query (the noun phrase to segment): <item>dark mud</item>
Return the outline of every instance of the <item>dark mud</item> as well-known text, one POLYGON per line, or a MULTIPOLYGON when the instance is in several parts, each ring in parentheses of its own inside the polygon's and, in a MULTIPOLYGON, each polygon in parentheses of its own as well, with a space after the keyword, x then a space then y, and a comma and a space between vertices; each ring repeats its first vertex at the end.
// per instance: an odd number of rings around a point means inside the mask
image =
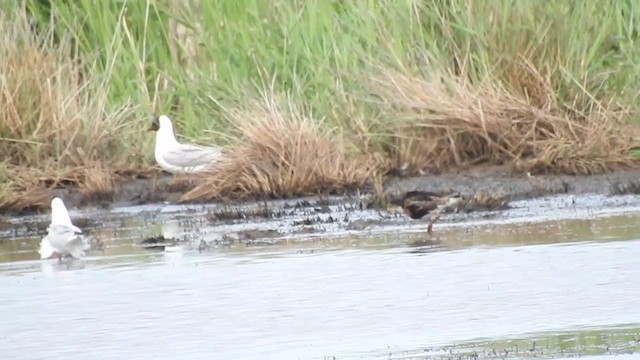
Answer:
MULTIPOLYGON (((397 197, 409 190, 425 190, 440 193, 456 191, 467 197, 483 197, 493 199, 507 199, 511 200, 528 199, 555 194, 583 194, 590 193, 610 195, 640 194, 640 170, 628 170, 605 174, 585 176, 553 175, 540 175, 514 174, 508 167, 478 167, 467 170, 415 177, 390 177, 385 180, 384 190, 390 197, 397 197)), ((93 207, 112 208, 151 204, 181 203, 180 198, 187 191, 195 186, 195 181, 164 174, 144 179, 133 179, 116 184, 113 194, 108 197, 97 198, 81 193, 74 187, 51 189, 39 199, 50 199, 55 196, 62 197, 68 207, 76 208, 93 207)), ((34 214, 49 211, 49 201, 42 200, 29 209, 23 209, 18 212, 0 208, 0 223, 3 216, 34 214)), ((237 200, 223 200, 219 202, 231 206, 246 202, 274 200, 257 197, 253 199, 237 200)), ((363 189, 346 195, 360 193, 373 196, 371 189, 363 189)), ((227 214, 232 218, 240 214, 227 214)), ((224 217, 221 213, 217 216, 224 217)))
MULTIPOLYGON (((383 234, 404 234, 402 244, 408 244, 418 252, 427 251, 450 238, 471 239, 470 234, 503 225, 516 226, 520 231, 523 226, 538 227, 541 222, 554 233, 563 233, 562 226, 556 229, 549 225, 559 221, 582 219, 587 221, 595 216, 621 216, 621 227, 628 228, 626 214, 640 213, 640 195, 611 196, 602 194, 558 195, 511 201, 508 209, 492 210, 466 210, 446 212, 434 226, 434 236, 426 236, 426 221, 413 220, 401 213, 366 207, 366 196, 356 197, 333 196, 300 198, 293 200, 274 200, 266 202, 247 202, 236 205, 210 204, 202 205, 179 205, 173 204, 143 205, 110 209, 70 209, 72 219, 90 241, 92 255, 103 256, 153 251, 176 251, 213 252, 286 247, 333 246, 342 239, 357 236, 365 240, 383 234)), ((49 214, 29 215, 7 219, 0 229, 0 261, 31 260, 38 258, 37 249, 49 223, 49 214)), ((590 238, 594 234, 585 233, 584 238, 590 238)))
POLYGON ((555 194, 572 194, 576 195, 590 193, 610 195, 640 194, 640 171, 636 170, 618 171, 613 173, 584 176, 556 175, 535 175, 530 177, 526 174, 513 174, 507 167, 487 167, 446 174, 409 178, 393 178, 388 180, 384 190, 391 194, 397 194, 412 190, 429 190, 435 192, 459 191, 463 195, 471 196, 478 193, 497 194, 505 195, 513 200, 520 199, 526 199, 555 194))

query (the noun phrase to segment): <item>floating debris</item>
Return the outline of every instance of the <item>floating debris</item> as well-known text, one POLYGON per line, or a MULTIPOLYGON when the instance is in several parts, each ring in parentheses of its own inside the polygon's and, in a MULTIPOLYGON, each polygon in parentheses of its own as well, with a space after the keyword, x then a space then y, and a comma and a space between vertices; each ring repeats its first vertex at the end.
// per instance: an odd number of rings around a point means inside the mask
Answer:
POLYGON ((178 243, 177 239, 170 238, 166 238, 162 235, 158 235, 160 236, 155 236, 147 238, 141 241, 140 244, 141 247, 147 249, 160 250, 164 250, 168 247, 174 246, 178 243))
POLYGON ((321 216, 311 217, 307 217, 301 220, 294 220, 292 223, 293 226, 308 226, 318 224, 324 224, 337 222, 338 220, 333 217, 331 215, 323 219, 321 216))
POLYGON ((242 220, 250 218, 268 218, 266 219, 280 218, 291 214, 291 212, 283 209, 278 209, 276 210, 269 207, 265 201, 264 206, 255 208, 244 209, 240 208, 232 208, 224 207, 218 210, 210 211, 207 215, 207 219, 212 222, 228 220, 242 220))

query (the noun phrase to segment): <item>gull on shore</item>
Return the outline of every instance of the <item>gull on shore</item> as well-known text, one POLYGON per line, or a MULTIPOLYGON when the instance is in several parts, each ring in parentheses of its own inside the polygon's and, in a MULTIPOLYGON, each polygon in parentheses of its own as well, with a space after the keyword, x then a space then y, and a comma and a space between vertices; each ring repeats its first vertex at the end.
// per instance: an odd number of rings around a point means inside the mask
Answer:
POLYGON ((162 169, 172 174, 185 173, 195 173, 207 170, 219 160, 222 154, 222 148, 217 146, 204 146, 186 143, 180 143, 176 140, 172 123, 169 117, 162 115, 153 121, 150 131, 156 131, 155 150, 154 149, 155 160, 162 169))
POLYGON ((56 197, 51 201, 51 222, 47 229, 47 235, 41 240, 39 252, 41 259, 46 259, 51 257, 54 253, 57 254, 60 263, 63 256, 70 256, 74 258, 79 258, 84 255, 86 245, 83 239, 78 235, 82 233, 80 229, 72 224, 69 214, 63 202, 60 198, 56 197))

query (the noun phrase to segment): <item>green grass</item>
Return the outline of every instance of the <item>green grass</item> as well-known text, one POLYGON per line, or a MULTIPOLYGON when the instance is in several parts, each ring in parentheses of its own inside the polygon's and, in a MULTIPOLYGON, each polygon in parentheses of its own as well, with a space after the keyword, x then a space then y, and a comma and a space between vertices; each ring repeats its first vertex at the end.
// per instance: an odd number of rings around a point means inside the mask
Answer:
MULTIPOLYGON (((561 100, 572 103, 583 87, 595 98, 624 97, 630 104, 637 97, 638 69, 637 22, 640 18, 640 6, 631 1, 497 1, 477 3, 461 1, 287 1, 229 0, 212 2, 188 1, 116 1, 96 3, 89 0, 53 3, 51 11, 59 16, 58 32, 73 35, 83 56, 97 61, 98 72, 110 75, 110 99, 115 106, 130 99, 152 111, 179 114, 188 136, 196 136, 202 127, 224 131, 224 116, 218 103, 233 104, 253 88, 275 83, 275 91, 288 92, 336 125, 349 125, 350 121, 337 106, 350 102, 346 95, 365 97, 368 92, 361 79, 380 65, 428 73, 433 70, 450 70, 456 59, 466 63, 470 81, 477 82, 496 77, 514 91, 522 91, 522 79, 516 77, 522 58, 538 71, 546 71, 561 100)), ((370 109, 371 104, 357 104, 356 113, 370 109)))
MULTIPOLYGON (((32 104, 29 95, 13 94, 13 101, 23 103, 15 117, 25 124, 22 132, 8 131, 5 118, 0 124, 0 153, 11 155, 3 166, 56 169, 56 179, 63 177, 70 168, 98 162, 106 168, 145 168, 152 163, 152 136, 142 131, 153 114, 167 113, 174 118, 181 135, 204 142, 233 144, 243 137, 230 114, 247 107, 265 91, 286 98, 333 133, 350 153, 376 153, 386 159, 380 171, 409 164, 414 171, 434 163, 440 167, 458 165, 470 159, 519 164, 533 159, 549 168, 561 163, 558 170, 586 174, 610 169, 602 164, 612 158, 614 163, 627 163, 630 143, 609 145, 606 139, 631 134, 626 125, 637 123, 640 64, 638 37, 640 6, 633 1, 523 0, 467 1, 462 0, 406 1, 243 0, 197 1, 126 0, 97 2, 88 0, 52 2, 49 11, 43 11, 41 0, 25 2, 43 30, 47 30, 47 15, 53 15, 56 38, 42 47, 53 59, 40 60, 54 67, 70 66, 68 56, 75 56, 82 86, 74 92, 69 86, 54 91, 73 95, 78 107, 77 126, 85 137, 74 138, 73 147, 91 149, 97 146, 107 150, 74 156, 58 165, 51 165, 51 159, 62 154, 40 149, 52 143, 68 145, 67 131, 53 131, 45 138, 39 133, 51 113, 60 113, 61 104, 46 109, 41 103, 32 104), (510 110, 516 106, 518 117, 544 118, 557 133, 547 147, 515 148, 508 138, 494 140, 499 135, 448 129, 447 121, 477 121, 478 109, 460 115, 453 107, 469 98, 474 98, 464 106, 495 107, 494 117, 510 118, 510 110), (594 153, 595 148, 578 138, 596 131, 577 134, 554 125, 561 118, 594 129, 605 138, 603 154, 594 153), (430 104, 422 92, 440 84, 449 84, 430 96, 448 100, 430 104), (416 146, 429 140, 442 145, 441 150, 433 153, 416 146), (87 128, 102 134, 105 139, 100 145, 87 136, 87 128), (437 127, 429 114, 440 114, 437 127), (486 154, 502 147, 501 156, 486 154), (584 144, 585 151, 568 153, 584 144), (460 148, 460 141, 475 144, 460 148), (448 111, 437 108, 446 102, 448 111), (566 165, 579 160, 580 166, 566 165), (77 100, 79 91, 85 100, 77 100)), ((2 34, 3 46, 20 43, 23 48, 36 48, 36 41, 28 35, 28 20, 20 8, 4 4, 4 28, 15 31, 2 34)), ((15 181, 11 188, 17 191, 28 187, 24 181, 15 181)), ((532 143, 549 139, 549 135, 527 138, 532 143)), ((532 119, 530 131, 544 133, 532 119)), ((84 176, 73 176, 72 181, 83 182, 84 176)))

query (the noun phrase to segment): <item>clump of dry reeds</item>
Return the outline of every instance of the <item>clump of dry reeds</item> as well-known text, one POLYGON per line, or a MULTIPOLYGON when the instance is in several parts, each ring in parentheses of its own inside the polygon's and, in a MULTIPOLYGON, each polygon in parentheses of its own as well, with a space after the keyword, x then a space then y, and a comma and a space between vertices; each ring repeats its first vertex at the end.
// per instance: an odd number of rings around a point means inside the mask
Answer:
POLYGON ((341 137, 331 133, 315 119, 294 106, 290 99, 278 100, 274 95, 265 93, 259 100, 249 101, 247 108, 227 110, 238 135, 238 141, 227 149, 223 157, 214 170, 206 176, 206 180, 182 197, 182 201, 197 201, 217 199, 223 197, 250 197, 258 195, 281 197, 339 191, 361 186, 368 180, 374 166, 368 156, 358 156, 346 153, 341 137))
MULTIPOLYGON (((22 41, 17 34, 14 43, 4 40, 0 58, 0 72, 3 76, 3 80, 0 84, 0 117, 3 121, 0 126, 0 134, 5 141, 0 143, 0 152, 5 155, 4 160, 6 164, 43 167, 43 162, 51 162, 54 168, 60 169, 65 166, 72 167, 85 164, 87 159, 100 159, 117 152, 110 148, 118 145, 118 132, 123 125, 123 118, 131 114, 127 111, 105 114, 107 88, 101 91, 91 91, 90 85, 83 80, 83 65, 70 56, 68 47, 61 45, 57 47, 42 46, 35 42, 22 41)), ((16 32, 15 26, 6 28, 16 32)))
POLYGON ((79 192, 84 196, 85 200, 92 201, 98 200, 103 201, 112 201, 115 194, 113 175, 110 170, 99 164, 93 166, 89 166, 85 168, 83 181, 80 183, 79 192))
POLYGON ((33 186, 25 189, 15 189, 11 183, 2 183, 0 186, 0 209, 5 210, 9 209, 16 213, 20 213, 24 211, 46 208, 50 204, 51 198, 50 194, 40 187, 33 186))
POLYGON ((387 106, 384 116, 390 121, 380 124, 392 134, 393 142, 391 154, 396 167, 408 168, 416 172, 428 168, 447 168, 483 164, 512 165, 516 171, 537 173, 546 172, 582 175, 600 173, 635 164, 629 152, 633 147, 636 128, 629 123, 625 109, 613 103, 603 104, 592 98, 590 109, 585 110, 556 102, 557 94, 552 90, 549 79, 534 72, 530 73, 527 96, 506 89, 497 81, 488 81, 478 85, 472 85, 461 77, 434 73, 432 77, 382 69, 372 82, 372 90, 387 106))
POLYGON ((140 141, 130 141, 137 136, 130 127, 138 127, 133 120, 134 105, 126 104, 114 109, 108 102, 109 87, 107 78, 87 74, 88 64, 76 56, 69 38, 64 37, 54 43, 48 34, 35 35, 30 32, 28 22, 22 13, 16 12, 10 20, 7 14, 0 15, 0 78, 0 153, 6 182, 0 192, 5 201, 0 200, 0 208, 18 211, 28 208, 47 207, 50 201, 51 193, 46 190, 62 186, 77 185, 81 193, 89 198, 109 198, 113 193, 113 181, 120 171, 126 172, 130 169, 145 171, 140 150, 143 146, 140 141))

